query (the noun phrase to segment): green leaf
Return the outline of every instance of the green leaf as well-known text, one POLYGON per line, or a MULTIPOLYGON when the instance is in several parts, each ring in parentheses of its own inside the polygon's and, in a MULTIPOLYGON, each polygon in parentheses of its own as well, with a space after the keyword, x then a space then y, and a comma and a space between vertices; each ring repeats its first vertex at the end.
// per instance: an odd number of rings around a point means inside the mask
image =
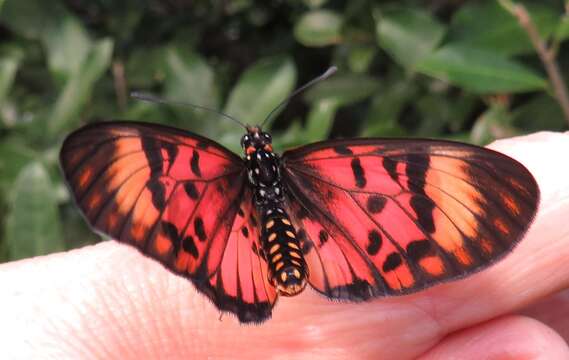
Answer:
POLYGON ((113 44, 110 39, 104 39, 95 43, 85 61, 81 66, 80 70, 76 73, 67 81, 54 106, 51 113, 48 118, 48 136, 52 138, 65 128, 70 127, 73 121, 78 122, 80 113, 87 101, 93 89, 94 84, 104 73, 108 69, 111 59, 113 44))
POLYGON ((28 164, 32 161, 38 159, 39 155, 35 152, 26 144, 26 140, 15 136, 11 136, 0 141, 0 192, 7 192, 24 166, 28 164))
POLYGON ((499 103, 495 103, 490 106, 476 121, 472 129, 470 139, 473 143, 482 145, 487 144, 496 139, 510 137, 517 135, 515 129, 511 126, 512 116, 507 107, 499 103))
POLYGON ((376 23, 376 33, 379 45, 383 49, 392 56, 395 61, 407 69, 412 70, 414 65, 430 54, 435 49, 442 39, 445 33, 445 27, 437 21, 428 13, 420 9, 407 7, 403 8, 396 7, 383 10, 379 10, 374 12, 376 23))
POLYGON ((376 94, 373 96, 370 107, 365 120, 366 125, 362 136, 406 136, 405 130, 398 124, 398 119, 402 111, 406 105, 413 101, 417 93, 417 83, 409 81, 407 82, 397 80, 389 83, 376 94))
MULTIPOLYGON (((520 25, 517 19, 505 9, 495 0, 466 2, 453 17, 449 32, 449 42, 458 43, 473 47, 480 48, 506 55, 514 55, 526 53, 531 53, 535 51, 525 31, 520 25)), ((535 2, 526 4, 527 9, 540 34, 544 38, 549 37, 555 29, 558 16, 553 8, 535 2)))
POLYGON ((82 25, 76 18, 70 15, 65 15, 60 17, 50 30, 42 33, 41 38, 47 53, 47 59, 50 71, 54 77, 62 83, 80 70, 80 68, 92 47, 92 42, 82 25))
POLYGON ((0 105, 2 104, 8 93, 14 81, 16 73, 20 65, 23 56, 22 52, 14 49, 13 51, 10 51, 2 57, 0 59, 0 105))
POLYGON ((562 16, 558 26, 555 33, 555 39, 557 42, 561 42, 569 38, 569 15, 565 14, 567 15, 562 16))
POLYGON ((296 81, 297 72, 293 62, 288 58, 284 57, 274 57, 261 60, 245 71, 238 81, 236 86, 232 89, 227 103, 225 107, 224 112, 236 118, 245 123, 252 124, 258 124, 262 123, 272 110, 289 95, 293 88, 296 81))
POLYGON ((288 149, 302 145, 306 144, 304 137, 305 130, 301 123, 300 119, 294 119, 286 130, 273 137, 273 146, 277 152, 281 152, 288 149))
POLYGON ((160 119, 164 119, 164 124, 168 125, 172 125, 172 122, 168 119, 172 117, 168 110, 165 106, 157 106, 156 104, 144 101, 135 101, 130 101, 128 108, 124 112, 120 114, 120 119, 134 119, 137 121, 146 121, 151 122, 156 121, 160 119))
MULTIPOLYGON (((140 0, 124 0, 120 1, 116 1, 105 3, 105 12, 110 15, 105 23, 106 23, 108 32, 114 34, 115 42, 120 44, 132 42, 134 33, 139 25, 143 15, 149 8, 145 6, 141 6, 140 0)), ((141 38, 145 38, 143 34, 141 38)))
POLYGON ((159 47, 134 49, 128 58, 125 65, 126 73, 129 84, 133 89, 146 88, 150 88, 160 82, 164 81, 166 76, 165 65, 167 54, 170 50, 170 46, 163 46, 159 47))
POLYGON ((531 132, 545 130, 558 131, 562 131, 566 129, 567 125, 564 115, 559 105, 556 100, 547 94, 540 94, 527 101, 526 101, 514 110, 512 124, 525 132, 531 132))
POLYGON ((7 0, 0 13, 0 20, 16 33, 27 38, 41 40, 47 54, 47 61, 50 70, 58 82, 62 83, 78 70, 90 50, 92 43, 86 31, 82 25, 62 4, 59 0, 48 1, 38 0, 7 0))
POLYGON ((9 28, 14 32, 23 37, 31 39, 39 39, 42 35, 56 27, 59 18, 67 13, 59 0, 46 1, 42 0, 6 0, 1 8, 0 17, 0 22, 5 26, 9 28))
POLYGON ((352 72, 359 73, 364 73, 368 70, 377 51, 375 47, 369 46, 365 47, 356 47, 351 50, 348 56, 348 61, 349 67, 352 72))
MULTIPOLYGON (((169 100, 174 100, 184 103, 188 103, 216 110, 220 107, 220 96, 213 69, 209 65, 202 56, 184 46, 178 46, 170 45, 164 52, 164 97, 169 100)), ((221 129, 237 129, 234 125, 213 112, 186 106, 170 106, 168 109, 176 114, 175 119, 165 120, 167 124, 190 129, 211 137, 218 137, 221 129)))
POLYGON ((474 96, 468 93, 457 96, 452 96, 447 92, 442 93, 430 92, 413 101, 419 113, 421 121, 413 133, 417 136, 428 137, 432 137, 450 131, 454 132, 459 131, 470 117, 473 107, 478 99, 474 96))
POLYGON ((338 104, 336 100, 332 99, 324 99, 326 100, 321 100, 313 104, 308 115, 304 136, 307 142, 313 142, 323 140, 327 138, 329 134, 333 124, 334 117, 338 108, 338 104))
POLYGON ((449 44, 438 50, 417 65, 417 71, 443 80, 477 93, 496 93, 519 92, 545 89, 547 84, 546 80, 532 71, 516 62, 494 52, 471 48, 457 44, 449 44))
POLYGON ((306 100, 312 103, 324 100, 332 100, 340 106, 348 105, 366 99, 379 89, 379 81, 369 76, 361 74, 338 74, 318 84, 308 91, 305 96, 306 100))
POLYGON ((326 46, 338 43, 341 37, 342 17, 338 13, 328 10, 315 10, 307 13, 302 16, 295 25, 294 30, 295 38, 302 44, 309 47, 319 47, 326 46))
POLYGON ((16 180, 11 192, 11 210, 6 220, 5 241, 9 252, 12 259, 18 259, 45 254, 65 249, 61 230, 61 226, 58 209, 54 193, 54 189, 46 169, 41 163, 33 162, 22 169, 16 180))
POLYGON ((303 0, 303 3, 307 6, 313 9, 321 7, 328 1, 326 0, 303 0))
POLYGON ((166 98, 176 100, 187 102, 206 107, 217 108, 219 100, 218 90, 215 83, 214 73, 211 68, 200 55, 194 52, 186 50, 181 47, 172 47, 167 49, 165 56, 165 67, 166 77, 165 82, 166 98))

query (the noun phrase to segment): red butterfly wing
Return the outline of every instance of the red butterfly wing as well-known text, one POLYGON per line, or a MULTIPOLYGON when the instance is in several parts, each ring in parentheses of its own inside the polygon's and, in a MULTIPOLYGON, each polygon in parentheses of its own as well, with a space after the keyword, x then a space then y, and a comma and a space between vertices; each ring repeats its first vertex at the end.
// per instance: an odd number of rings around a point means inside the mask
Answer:
POLYGON ((241 321, 261 321, 269 317, 275 298, 266 278, 259 275, 266 266, 253 249, 259 246, 255 227, 249 227, 250 236, 245 238, 241 232, 243 219, 238 215, 240 206, 248 212, 252 213, 246 180, 244 162, 233 153, 212 141, 184 131, 163 126, 129 122, 107 122, 84 127, 70 135, 63 144, 61 162, 65 176, 78 205, 89 222, 95 229, 116 239, 134 246, 147 255, 159 261, 170 270, 187 277, 221 309, 236 313, 241 321))
POLYGON ((224 255, 215 273, 209 278, 209 282, 203 286, 203 292, 224 293, 224 296, 218 299, 217 305, 221 309, 237 313, 241 322, 258 322, 271 317, 271 310, 277 298, 277 293, 275 287, 269 283, 268 267, 266 259, 261 247, 258 220, 258 216, 252 200, 253 196, 250 189, 246 186, 237 215, 233 222, 232 229, 226 245, 224 255))
POLYGON ((286 152, 283 156, 283 178, 289 192, 289 210, 298 228, 309 270, 309 282, 314 288, 330 297, 361 300, 376 296, 409 293, 440 282, 461 277, 484 268, 506 254, 520 241, 535 215, 539 200, 539 190, 533 177, 523 165, 504 155, 491 150, 455 142, 429 140, 361 139, 317 143, 286 152))

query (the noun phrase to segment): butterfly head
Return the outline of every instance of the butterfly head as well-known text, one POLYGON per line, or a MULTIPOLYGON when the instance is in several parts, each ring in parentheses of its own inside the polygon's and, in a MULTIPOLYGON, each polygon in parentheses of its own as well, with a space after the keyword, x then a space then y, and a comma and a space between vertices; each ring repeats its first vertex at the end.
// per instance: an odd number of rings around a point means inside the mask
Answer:
POLYGON ((273 151, 272 146, 272 139, 271 135, 267 132, 262 131, 261 127, 255 126, 247 126, 247 133, 242 137, 241 141, 241 145, 247 155, 254 153, 258 149, 263 149, 264 151, 271 152, 273 151))

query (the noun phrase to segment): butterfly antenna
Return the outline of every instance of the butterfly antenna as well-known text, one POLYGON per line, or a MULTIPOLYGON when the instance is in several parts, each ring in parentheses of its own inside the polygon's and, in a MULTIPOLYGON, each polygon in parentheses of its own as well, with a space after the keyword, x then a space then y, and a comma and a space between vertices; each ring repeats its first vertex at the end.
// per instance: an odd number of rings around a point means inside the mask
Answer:
POLYGON ((233 117, 227 114, 217 110, 207 107, 185 102, 166 100, 155 95, 150 94, 141 92, 134 91, 129 94, 132 98, 143 101, 162 104, 179 106, 190 107, 211 112, 229 119, 235 122, 247 130, 247 126, 240 121, 233 117))
POLYGON ((270 120, 275 113, 284 106, 294 97, 308 88, 317 83, 328 78, 333 75, 337 72, 337 67, 333 66, 327 69, 324 73, 317 77, 313 79, 296 90, 275 107, 268 115, 264 121, 262 122, 261 127, 270 120))

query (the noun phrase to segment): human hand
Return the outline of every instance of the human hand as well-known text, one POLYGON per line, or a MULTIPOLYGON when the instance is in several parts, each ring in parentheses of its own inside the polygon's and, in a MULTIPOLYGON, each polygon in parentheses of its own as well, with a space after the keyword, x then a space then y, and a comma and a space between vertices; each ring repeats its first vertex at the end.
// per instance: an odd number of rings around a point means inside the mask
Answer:
POLYGON ((146 258, 130 247, 111 241, 77 250, 0 265, 0 286, 2 297, 0 312, 0 353, 2 358, 108 359, 199 358, 350 358, 431 359, 442 358, 479 359, 484 358, 569 359, 569 348, 559 333, 569 335, 569 293, 562 292, 569 285, 569 268, 565 262, 569 257, 569 167, 565 158, 569 152, 569 133, 538 133, 533 135, 495 142, 491 147, 519 160, 533 173, 541 188, 541 202, 537 218, 521 244, 502 261, 484 271, 462 280, 440 285, 409 296, 377 299, 369 302, 354 304, 331 302, 308 288, 295 298, 281 298, 275 307, 272 319, 260 325, 240 325, 232 315, 223 315, 185 279, 173 275, 156 262, 146 258), (526 315, 543 320, 555 328, 557 332, 545 324, 526 315))

